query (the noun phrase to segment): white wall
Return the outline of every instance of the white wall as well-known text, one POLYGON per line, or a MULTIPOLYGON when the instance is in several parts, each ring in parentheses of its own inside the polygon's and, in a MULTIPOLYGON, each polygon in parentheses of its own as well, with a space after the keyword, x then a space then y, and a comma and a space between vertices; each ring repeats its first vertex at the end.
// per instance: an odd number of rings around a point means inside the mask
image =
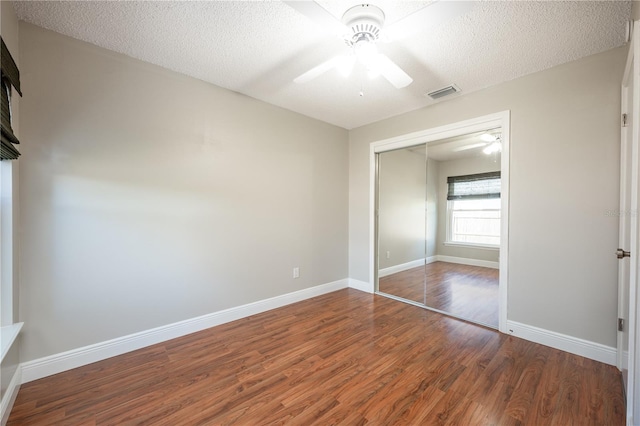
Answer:
POLYGON ((423 146, 420 152, 408 149, 403 149, 381 153, 379 159, 379 268, 383 269, 425 258, 425 228, 426 224, 425 211, 426 177, 426 152, 423 146))
POLYGON ((347 277, 348 139, 347 131, 209 84, 23 23, 19 24, 24 93, 20 133, 24 144, 21 170, 23 230, 20 315, 25 323, 22 362, 235 306, 342 279, 347 277), (300 267, 300 279, 292 279, 292 267, 300 267))
POLYGON ((478 156, 438 162, 438 169, 439 171, 437 180, 438 190, 438 216, 440 219, 437 224, 438 229, 437 236, 437 254, 439 255, 496 262, 499 260, 499 250, 483 249, 446 245, 444 243, 446 239, 447 211, 447 199, 448 187, 447 178, 451 176, 457 176, 496 171, 500 171, 500 157, 490 156, 482 154, 478 156))
POLYGON ((620 83, 627 48, 623 47, 595 55, 499 85, 350 131, 349 269, 351 278, 370 282, 369 248, 369 143, 376 141, 505 110, 511 110, 509 294, 508 315, 511 320, 610 346, 615 346, 617 260, 613 254, 617 246, 618 220, 605 213, 618 208, 619 191, 620 83))

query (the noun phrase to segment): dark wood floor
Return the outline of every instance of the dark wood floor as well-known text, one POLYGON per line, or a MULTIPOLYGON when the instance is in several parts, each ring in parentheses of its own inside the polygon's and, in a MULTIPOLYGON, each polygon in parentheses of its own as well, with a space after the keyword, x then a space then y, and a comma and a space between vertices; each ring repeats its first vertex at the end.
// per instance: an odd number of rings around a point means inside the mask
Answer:
POLYGON ((260 314, 23 385, 9 419, 9 425, 232 425, 313 424, 502 425, 624 425, 624 406, 620 374, 614 367, 522 340, 384 297, 346 289, 260 314))
POLYGON ((379 279, 379 291, 419 303, 476 322, 497 328, 499 315, 498 309, 499 305, 499 269, 457 264, 438 261, 387 276, 379 279))

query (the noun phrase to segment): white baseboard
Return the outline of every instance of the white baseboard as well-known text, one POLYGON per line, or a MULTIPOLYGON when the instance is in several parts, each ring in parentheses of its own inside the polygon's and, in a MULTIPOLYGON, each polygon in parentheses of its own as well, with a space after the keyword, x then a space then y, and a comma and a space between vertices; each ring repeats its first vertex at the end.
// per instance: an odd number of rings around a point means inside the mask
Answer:
POLYGON ((378 276, 380 278, 417 267, 432 263, 437 261, 474 266, 478 266, 496 269, 499 269, 499 262, 474 259, 440 255, 434 255, 436 256, 431 256, 424 259, 419 259, 405 263, 385 268, 379 270, 378 276))
POLYGON ((551 331, 513 321, 507 321, 507 327, 508 333, 520 338, 591 359, 615 366, 617 361, 617 352, 616 348, 551 331))
POLYGON ((22 382, 22 368, 19 364, 2 398, 0 409, 0 425, 5 426, 9 418, 10 413, 13 406, 22 382))
POLYGON ((478 266, 496 269, 499 269, 499 262, 482 260, 466 258, 457 257, 441 255, 436 255, 437 261, 475 266, 478 266))
POLYGON ((410 269, 421 266, 425 265, 425 259, 423 258, 401 264, 381 269, 379 271, 378 275, 380 278, 410 269))
POLYGON ((125 336, 38 359, 22 363, 22 383, 25 383, 95 362, 206 329, 215 326, 267 311, 348 287, 349 283, 348 278, 313 287, 228 309, 125 336))
POLYGON ((348 279, 349 283, 348 287, 352 288, 365 292, 370 293, 374 293, 374 289, 372 284, 367 282, 350 278, 348 279))

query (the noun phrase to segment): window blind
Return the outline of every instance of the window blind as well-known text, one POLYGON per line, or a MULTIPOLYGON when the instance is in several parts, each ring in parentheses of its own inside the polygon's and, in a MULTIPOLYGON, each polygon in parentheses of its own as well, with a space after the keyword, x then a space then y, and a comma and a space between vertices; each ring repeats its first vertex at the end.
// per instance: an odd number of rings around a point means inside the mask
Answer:
POLYGON ((500 198, 501 184, 500 171, 477 174, 448 177, 447 181, 448 185, 448 189, 447 200, 481 199, 496 198, 500 198))
POLYGON ((1 129, 0 136, 0 160, 10 160, 17 159, 20 154, 18 150, 12 145, 20 143, 14 134, 11 124, 11 87, 15 88, 18 93, 22 95, 20 86, 19 73, 18 69, 4 41, 0 38, 1 44, 0 57, 0 66, 1 70, 0 83, 0 125, 1 129))

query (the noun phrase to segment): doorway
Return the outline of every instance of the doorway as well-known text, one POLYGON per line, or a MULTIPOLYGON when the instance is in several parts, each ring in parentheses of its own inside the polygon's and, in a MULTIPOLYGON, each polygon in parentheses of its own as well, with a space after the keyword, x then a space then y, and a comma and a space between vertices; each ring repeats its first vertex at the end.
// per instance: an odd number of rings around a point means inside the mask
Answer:
POLYGON ((509 115, 508 111, 373 143, 371 149, 373 168, 375 175, 373 194, 374 284, 376 293, 506 332, 506 321, 508 238, 509 115))

